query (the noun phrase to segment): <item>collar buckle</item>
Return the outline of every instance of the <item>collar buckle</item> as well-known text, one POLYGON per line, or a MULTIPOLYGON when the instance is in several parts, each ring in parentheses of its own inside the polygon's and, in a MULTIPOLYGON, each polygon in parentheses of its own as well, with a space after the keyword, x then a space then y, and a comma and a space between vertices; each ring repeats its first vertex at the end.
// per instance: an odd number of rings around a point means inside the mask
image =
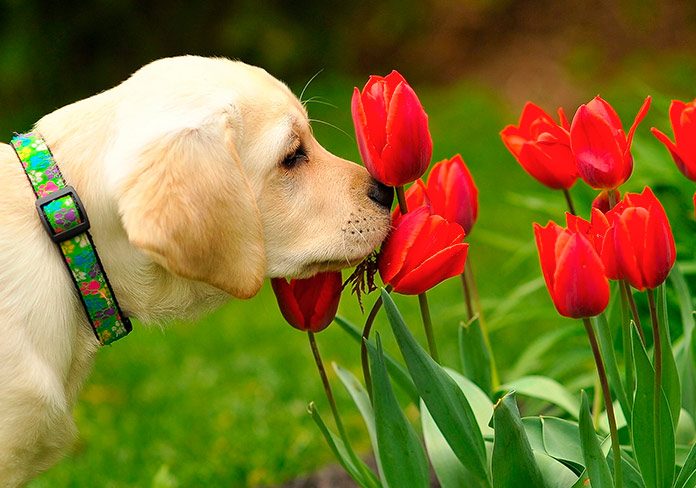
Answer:
POLYGON ((69 185, 66 186, 37 199, 35 203, 41 221, 53 242, 58 244, 78 235, 86 232, 90 227, 90 223, 85 209, 75 189, 69 185), (63 209, 63 213, 59 222, 55 222, 55 214, 63 209), (51 214, 51 219, 47 214, 47 209, 51 214), (67 200, 63 202, 59 201, 65 198, 67 200), (60 207, 46 209, 46 207, 60 207))

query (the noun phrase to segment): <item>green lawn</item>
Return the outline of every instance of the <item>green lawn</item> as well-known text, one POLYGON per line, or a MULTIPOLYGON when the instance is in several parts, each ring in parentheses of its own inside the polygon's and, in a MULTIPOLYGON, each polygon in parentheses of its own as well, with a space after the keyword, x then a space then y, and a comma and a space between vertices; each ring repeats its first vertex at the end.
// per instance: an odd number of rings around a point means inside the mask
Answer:
MULTIPOLYGON (((285 324, 268 285, 253 300, 232 302, 197 323, 170 324, 163 330, 136 325, 132 336, 98 353, 94 371, 83 391, 75 413, 81 434, 74 453, 34 483, 30 487, 257 486, 275 485, 334 461, 331 454, 306 411, 307 402, 314 400, 328 419, 328 410, 304 335, 285 324)), ((589 382, 591 369, 589 349, 583 344, 581 327, 556 317, 541 281, 531 229, 532 221, 561 220, 564 209, 563 195, 551 193, 525 175, 500 142, 498 132, 507 123, 516 121, 520 107, 507 107, 489 91, 468 83, 444 89, 416 87, 430 116, 434 145, 434 162, 460 151, 469 165, 480 190, 480 217, 470 238, 470 254, 478 279, 498 361, 502 373, 543 370, 575 387, 589 382), (571 356, 553 353, 543 362, 535 354, 517 364, 522 352, 544 332, 571 326, 567 341, 559 346, 571 356)), ((667 202, 679 239, 693 232, 692 209, 685 196, 690 184, 681 178, 663 150, 648 134, 649 123, 659 122, 663 128, 668 101, 662 98, 639 132, 636 151, 636 175, 629 187, 636 189, 656 175, 680 189, 658 188, 658 196, 674 197, 667 202)), ((325 78, 309 87, 308 96, 321 96, 339 108, 310 103, 311 116, 341 127, 352 136, 315 122, 317 138, 333 152, 357 161, 348 106, 353 84, 364 80, 333 80, 325 78)), ((445 363, 456 366, 456 328, 463 315, 460 282, 452 279, 429 293, 436 334, 445 363)), ((359 373, 359 348, 335 325, 318 337, 326 362, 335 361, 359 373)), ((351 437, 366 452, 367 438, 359 416, 338 382, 333 382, 351 437)), ((625 122, 631 120, 640 104, 642 93, 609 88, 611 102, 616 104, 625 122)), ((421 332, 416 299, 396 297, 414 331, 421 332)), ((345 293, 339 313, 358 323, 364 320, 354 298, 345 293)), ((572 192, 585 209, 594 194, 579 183, 572 192)), ((393 339, 381 315, 375 329, 382 332, 387 348, 393 350, 393 339)), ((375 297, 368 297, 365 304, 370 307, 375 297)))

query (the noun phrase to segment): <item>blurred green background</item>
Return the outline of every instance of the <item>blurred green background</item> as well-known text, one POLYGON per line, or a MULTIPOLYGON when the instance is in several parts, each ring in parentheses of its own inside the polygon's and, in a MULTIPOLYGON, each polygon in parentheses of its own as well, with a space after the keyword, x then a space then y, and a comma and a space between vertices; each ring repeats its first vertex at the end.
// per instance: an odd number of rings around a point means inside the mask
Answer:
MULTIPOLYGON (((11 132, 25 130, 44 113, 115 85, 143 64, 161 57, 182 54, 225 56, 262 66, 299 93, 312 76, 322 71, 307 88, 305 98, 316 97, 323 103, 309 103, 310 117, 335 125, 315 124, 316 137, 333 153, 358 161, 348 109, 353 86, 362 86, 369 75, 399 69, 414 86, 430 116, 435 161, 460 152, 469 165, 480 190, 480 218, 469 238, 471 255, 503 380, 538 371, 560 379, 573 390, 591 383, 591 357, 578 324, 557 317, 542 285, 532 238, 531 223, 563 218, 564 200, 526 176, 500 142, 498 133, 507 123, 515 123, 527 98, 553 112, 562 104, 571 116, 577 106, 599 93, 612 102, 628 127, 646 94, 654 95, 653 109, 640 128, 633 148, 637 169, 626 188, 636 190, 650 182, 667 207, 679 244, 679 257, 687 274, 694 271, 692 184, 681 177, 665 151, 647 130, 654 124, 669 132, 666 114, 670 98, 696 98, 696 3, 689 1, 410 0, 376 2, 314 1, 216 1, 196 2, 116 0, 72 1, 2 0, 0 8, 0 131, 8 141, 11 132)), ((140 326, 127 339, 99 352, 94 369, 75 412, 81 435, 71 456, 34 482, 31 487, 70 487, 279 486, 334 461, 305 408, 312 399, 325 415, 329 413, 304 335, 284 324, 268 286, 253 300, 233 302, 195 324, 178 322, 161 329, 140 326)), ((456 365, 456 328, 464 313, 459 280, 450 280, 429 293, 434 322, 445 364, 456 365)), ((335 361, 359 373, 358 345, 334 326, 318 337, 326 362, 335 361)), ((352 438, 364 453, 369 443, 359 417, 338 381, 333 383, 352 438)), ((364 319, 354 298, 346 293, 339 312, 360 325, 364 319)), ((416 332, 421 332, 415 299, 396 297, 416 332)), ((579 183, 571 191, 585 213, 594 193, 579 183)), ((383 332, 387 348, 394 344, 381 315, 375 329, 383 332)))

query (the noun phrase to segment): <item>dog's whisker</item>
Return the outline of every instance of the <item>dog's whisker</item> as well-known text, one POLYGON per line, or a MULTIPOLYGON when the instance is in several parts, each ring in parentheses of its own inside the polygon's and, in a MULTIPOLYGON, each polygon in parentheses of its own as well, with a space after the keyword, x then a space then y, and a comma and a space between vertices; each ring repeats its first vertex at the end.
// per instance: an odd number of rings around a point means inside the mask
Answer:
POLYGON ((331 123, 318 119, 314 119, 310 118, 309 121, 312 122, 320 123, 331 127, 337 130, 345 135, 350 139, 354 141, 354 137, 344 130, 331 123))
POLYGON ((314 103, 328 106, 337 109, 338 107, 332 103, 329 102, 321 99, 318 97, 313 97, 303 102, 303 106, 309 103, 314 103))
POLYGON ((305 92, 311 83, 324 69, 325 68, 322 68, 314 74, 307 82, 303 88, 298 98, 299 98, 303 104, 302 99, 305 92))
POLYGON ((369 244, 365 238, 362 231, 361 231, 351 222, 349 222, 350 224, 360 236, 367 245, 369 245, 369 244))

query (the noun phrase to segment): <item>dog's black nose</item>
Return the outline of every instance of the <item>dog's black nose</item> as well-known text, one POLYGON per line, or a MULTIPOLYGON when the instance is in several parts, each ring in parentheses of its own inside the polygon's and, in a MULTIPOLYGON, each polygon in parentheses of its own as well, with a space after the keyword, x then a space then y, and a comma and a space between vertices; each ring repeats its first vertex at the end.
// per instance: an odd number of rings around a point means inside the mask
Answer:
POLYGON ((390 210, 393 199, 393 188, 376 181, 375 180, 370 187, 367 194, 369 198, 378 204, 390 210))

